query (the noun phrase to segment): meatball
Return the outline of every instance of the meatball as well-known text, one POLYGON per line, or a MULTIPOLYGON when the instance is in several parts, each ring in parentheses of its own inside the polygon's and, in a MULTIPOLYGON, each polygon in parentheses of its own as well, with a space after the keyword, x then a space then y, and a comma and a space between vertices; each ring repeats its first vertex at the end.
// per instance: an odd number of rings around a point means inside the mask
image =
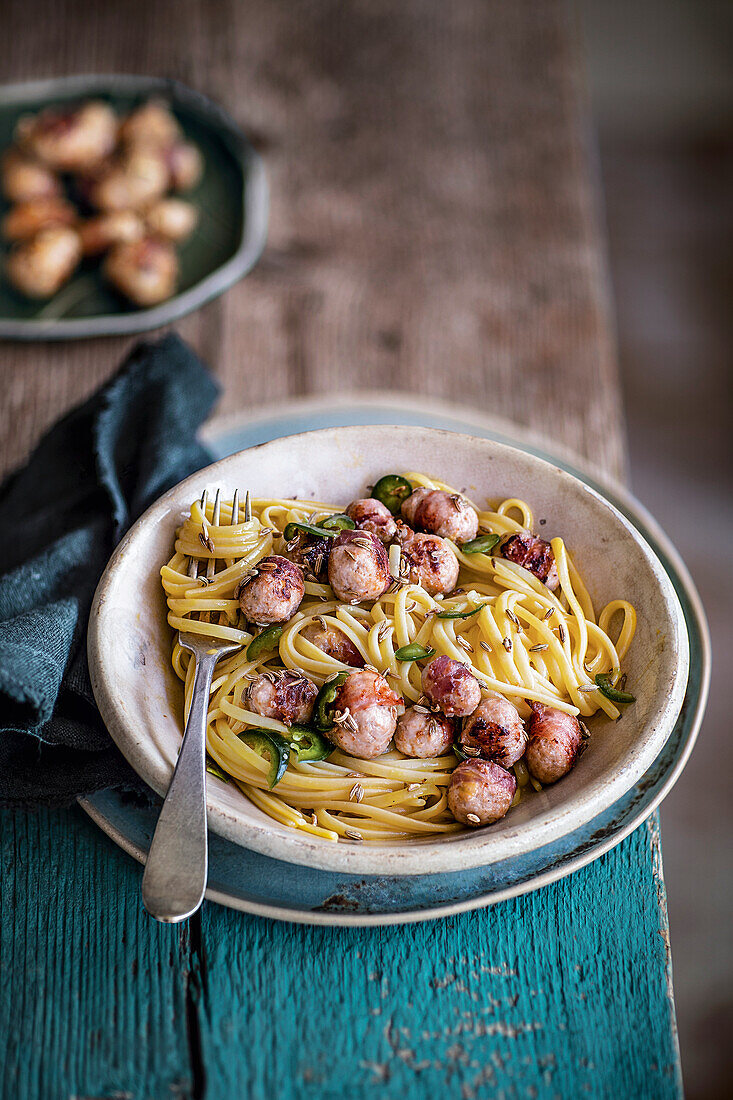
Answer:
POLYGON ((409 707, 398 720, 394 738, 396 748, 406 756, 418 758, 429 758, 442 755, 451 749, 454 739, 454 723, 449 717, 428 712, 423 708, 409 707))
POLYGON ((412 491, 411 495, 406 498, 401 507, 401 513, 406 522, 413 527, 418 526, 416 515, 418 507, 424 498, 432 493, 432 490, 424 487, 420 487, 412 491))
POLYGON ((298 536, 297 541, 288 543, 288 557, 296 563, 302 566, 307 577, 313 577, 318 583, 328 583, 328 559, 331 548, 331 540, 327 538, 314 538, 303 534, 298 536))
POLYGON ((84 256, 94 256, 103 253, 116 244, 133 242, 141 239, 145 234, 145 226, 139 215, 131 210, 122 210, 100 215, 89 220, 79 227, 84 256))
POLYGON ((158 200, 165 192, 169 184, 169 172, 163 153, 154 147, 136 146, 127 152, 119 162, 113 164, 106 170, 84 184, 83 191, 93 206, 102 211, 133 209, 138 210, 158 200))
POLYGON ((256 567, 257 573, 240 585, 239 603, 245 618, 250 622, 266 625, 284 622, 292 617, 302 602, 305 590, 302 572, 298 566, 284 557, 274 555, 260 560, 256 567))
POLYGON ((393 541, 397 532, 397 525, 389 509, 379 500, 372 498, 363 498, 351 502, 346 509, 346 513, 354 522, 357 528, 374 535, 383 543, 387 545, 393 541))
POLYGON ((525 568, 532 573, 551 590, 555 590, 559 584, 559 578, 553 550, 550 543, 526 531, 512 535, 502 543, 500 550, 502 556, 506 559, 525 568))
POLYGON ((476 537, 478 529, 478 516, 475 510, 463 496, 442 490, 433 490, 418 487, 402 505, 402 515, 412 527, 461 543, 470 541, 476 537))
POLYGON ((145 144, 168 148, 181 139, 181 130, 168 105, 161 99, 150 99, 137 108, 125 119, 120 128, 120 139, 127 144, 145 144))
POLYGON ((373 601, 382 596, 392 582, 387 555, 383 545, 377 537, 365 531, 344 530, 339 533, 329 554, 328 567, 328 578, 333 591, 340 600, 352 602, 373 601))
POLYGON ((72 226, 78 218, 72 205, 62 198, 51 197, 32 200, 15 205, 5 216, 2 223, 2 234, 8 240, 13 241, 24 240, 32 237, 42 229, 56 225, 72 226))
POLYGON ((398 538, 401 548, 401 567, 407 571, 400 576, 412 584, 421 585, 429 595, 446 594, 452 591, 458 581, 459 567, 458 560, 448 544, 440 537, 432 534, 416 533, 401 522, 398 526, 398 538))
POLYGON ((245 705, 252 711, 263 716, 273 718, 283 722, 288 726, 294 723, 307 723, 311 718, 318 693, 318 689, 314 683, 298 672, 288 670, 281 673, 263 673, 250 683, 245 694, 245 705))
POLYGON ((511 768, 523 755, 527 744, 527 736, 523 722, 516 708, 509 702, 500 696, 492 696, 483 700, 472 714, 464 719, 459 740, 462 747, 500 765, 504 768, 511 768))
POLYGON ((401 698, 392 690, 383 676, 374 671, 364 670, 350 674, 337 692, 333 715, 335 724, 327 735, 332 742, 345 753, 365 759, 372 759, 387 751, 395 731, 398 707, 402 704, 401 698))
POLYGON ((164 198, 153 204, 145 213, 145 220, 150 232, 174 241, 182 241, 190 235, 196 226, 198 219, 198 211, 192 204, 178 198, 164 198))
POLYGON ((198 183, 203 173, 203 159, 199 150, 195 145, 189 142, 176 142, 166 151, 166 163, 169 175, 169 184, 172 189, 178 192, 188 191, 198 183))
POLYGON ((81 246, 78 233, 69 227, 53 226, 42 230, 31 239, 16 246, 9 254, 6 261, 6 274, 12 285, 22 293, 31 298, 46 298, 55 294, 71 275, 81 258, 81 246))
POLYGON ((21 119, 15 132, 22 148, 51 168, 61 172, 83 172, 94 168, 112 153, 117 139, 117 120, 114 112, 107 104, 97 101, 91 101, 70 110, 59 110, 50 108, 33 117, 21 119))
POLYGON ((531 774, 544 785, 554 783, 570 771, 586 747, 588 735, 578 718, 540 703, 531 702, 532 714, 529 720, 529 739, 526 751, 526 764, 531 774))
POLYGON ((183 139, 182 132, 175 118, 165 103, 159 100, 151 100, 136 110, 125 120, 120 130, 120 138, 130 151, 146 151, 164 158, 167 176, 167 186, 176 191, 187 191, 198 183, 203 173, 203 158, 197 146, 183 139))
POLYGON ((449 717, 460 717, 470 715, 478 706, 481 700, 481 692, 480 685, 469 669, 459 662, 444 655, 436 656, 422 671, 422 689, 429 701, 449 717))
POLYGON ((305 626, 300 632, 300 636, 321 650, 327 655, 347 666, 358 668, 362 668, 365 662, 363 657, 351 640, 341 631, 324 623, 314 621, 305 626))
POLYGON ((175 290, 178 274, 178 265, 175 250, 170 243, 150 236, 140 240, 116 245, 110 251, 103 268, 105 276, 114 287, 133 302, 142 307, 153 306, 171 297, 175 290))
POLYGON ((3 193, 10 203, 22 203, 38 199, 59 198, 62 194, 61 184, 55 173, 46 166, 24 154, 16 148, 10 147, 3 155, 0 164, 0 173, 3 193))
POLYGON ((459 764, 452 774, 448 790, 448 803, 450 811, 459 822, 474 827, 493 824, 506 814, 513 800, 517 785, 515 776, 494 762, 476 759, 471 759, 459 764))

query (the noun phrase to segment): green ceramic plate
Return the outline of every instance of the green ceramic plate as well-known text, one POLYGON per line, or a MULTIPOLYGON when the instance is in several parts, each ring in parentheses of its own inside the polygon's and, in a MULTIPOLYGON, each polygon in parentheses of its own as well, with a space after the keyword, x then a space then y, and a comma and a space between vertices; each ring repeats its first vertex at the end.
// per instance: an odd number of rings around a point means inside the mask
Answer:
POLYGON ((140 332, 170 323, 223 292, 252 269, 265 243, 268 213, 268 190, 263 162, 228 115, 208 98, 173 80, 123 75, 85 75, 0 87, 0 150, 11 144, 15 123, 21 114, 93 97, 105 100, 121 113, 154 94, 168 99, 186 135, 201 148, 206 167, 200 184, 186 196, 199 207, 200 219, 194 235, 178 249, 181 272, 178 294, 160 305, 146 310, 134 307, 106 287, 96 267, 82 268, 50 301, 38 303, 23 298, 0 277, 0 337, 20 339, 60 339, 140 332))

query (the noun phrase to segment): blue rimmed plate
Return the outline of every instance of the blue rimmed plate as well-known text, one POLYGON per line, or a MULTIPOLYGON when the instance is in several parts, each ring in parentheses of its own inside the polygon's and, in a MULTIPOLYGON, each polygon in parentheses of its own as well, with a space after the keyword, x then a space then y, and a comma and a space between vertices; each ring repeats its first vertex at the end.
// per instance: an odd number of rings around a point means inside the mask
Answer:
MULTIPOLYGON (((471 909, 538 888, 590 862, 621 841, 652 812, 676 781, 691 751, 704 710, 709 680, 709 645, 706 624, 697 594, 682 562, 655 522, 623 489, 606 483, 600 476, 578 470, 569 455, 558 456, 556 449, 508 424, 452 406, 389 395, 375 395, 358 398, 302 401, 248 418, 219 419, 207 427, 204 438, 217 458, 280 436, 320 427, 383 423, 449 428, 504 442, 556 463, 603 493, 643 534, 663 563, 680 599, 689 635, 691 654, 690 676, 682 712, 664 748, 638 784, 601 815, 557 841, 520 856, 477 869, 420 876, 357 876, 292 865, 263 856, 212 835, 208 897, 224 905, 279 919, 322 924, 382 924, 424 919, 471 909)), ((105 791, 81 803, 89 814, 119 845, 143 862, 157 818, 157 806, 144 809, 127 804, 119 795, 105 791)))

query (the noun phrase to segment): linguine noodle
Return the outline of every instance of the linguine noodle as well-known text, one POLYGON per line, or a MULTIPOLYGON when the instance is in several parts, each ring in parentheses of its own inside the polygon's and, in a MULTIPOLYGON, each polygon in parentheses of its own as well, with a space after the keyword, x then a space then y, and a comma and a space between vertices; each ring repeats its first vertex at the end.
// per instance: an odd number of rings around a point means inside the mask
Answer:
MULTIPOLYGON (((593 682, 597 673, 617 674, 635 633, 636 615, 633 606, 622 598, 610 602, 597 616, 589 594, 561 538, 551 540, 561 585, 554 593, 524 568, 490 553, 465 554, 450 541, 460 565, 458 586, 449 596, 433 598, 420 586, 399 581, 399 548, 390 549, 390 566, 395 582, 374 604, 350 605, 337 600, 329 585, 306 579, 305 596, 296 614, 285 625, 277 648, 248 661, 246 647, 255 635, 244 627, 236 592, 240 582, 262 557, 285 550, 281 533, 289 521, 316 523, 341 510, 340 506, 316 501, 254 499, 251 521, 230 525, 231 505, 221 504, 220 526, 212 526, 212 507, 195 502, 177 535, 174 555, 161 571, 171 628, 242 643, 242 650, 218 664, 209 704, 207 746, 211 758, 258 808, 277 822, 331 840, 383 842, 462 830, 447 809, 447 788, 458 758, 452 753, 432 759, 406 758, 395 749, 373 760, 356 759, 336 749, 325 761, 297 762, 293 753, 283 777, 271 791, 267 787, 268 762, 236 735, 250 726, 287 734, 284 723, 246 710, 245 695, 248 684, 265 670, 295 669, 319 685, 346 667, 303 637, 303 628, 318 620, 343 632, 369 665, 385 675, 391 687, 410 705, 421 697, 421 662, 397 660, 395 652, 413 641, 466 664, 484 689, 505 696, 526 719, 532 700, 586 719, 600 709, 615 720, 620 710, 593 682), (217 560, 219 571, 209 580, 188 576, 189 559, 217 560), (469 618, 438 618, 440 612, 477 609, 469 618)), ((523 500, 507 499, 493 508, 477 508, 480 531, 502 536, 534 528, 531 509, 523 500)), ((171 663, 185 685, 185 715, 190 707, 194 663, 176 641, 171 663)), ((536 783, 521 760, 513 769, 517 779, 516 803, 536 783)), ((414 487, 455 490, 418 472, 404 475, 414 487)))

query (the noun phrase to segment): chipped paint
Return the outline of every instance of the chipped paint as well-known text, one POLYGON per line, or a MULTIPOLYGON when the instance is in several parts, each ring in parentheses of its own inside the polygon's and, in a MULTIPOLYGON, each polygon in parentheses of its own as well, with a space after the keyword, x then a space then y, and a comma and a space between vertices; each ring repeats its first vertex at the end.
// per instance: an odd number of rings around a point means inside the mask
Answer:
MULTIPOLYGON (((247 1091, 252 1100, 291 1095, 301 1100, 419 1100, 434 1093, 471 1100, 584 1097, 628 1096, 675 1100, 681 1096, 674 1019, 668 992, 666 920, 656 822, 569 880, 491 909, 432 923, 370 931, 308 927, 266 922, 209 904, 203 911, 198 951, 206 992, 192 1003, 208 1096, 242 1095, 242 1069, 246 1052, 247 1091)), ((110 1096, 113 1088, 139 1095, 167 1095, 170 1082, 187 1080, 178 1070, 188 1056, 181 979, 184 968, 176 935, 168 928, 151 925, 139 910, 139 873, 133 863, 97 836, 91 824, 76 815, 4 815, 0 835, 3 864, 14 877, 16 905, 2 908, 5 958, 26 958, 18 948, 39 918, 51 947, 45 957, 51 966, 62 943, 84 960, 95 980, 78 984, 65 963, 64 977, 45 982, 10 972, 11 987, 32 992, 38 1006, 32 1019, 21 1012, 3 1020, 0 1038, 11 1081, 19 1082, 29 1044, 44 1040, 59 1018, 73 1020, 72 1036, 102 1034, 114 1004, 122 1014, 114 1025, 124 1035, 130 1063, 101 1089, 91 1053, 74 1064, 76 1088, 59 1089, 70 1060, 44 1059, 44 1096, 110 1096), (130 1087, 147 1063, 133 1037, 142 1030, 156 1036, 158 1091, 130 1087), (93 930, 111 929, 107 901, 117 897, 126 938, 94 939, 93 930), (35 867, 40 859, 62 905, 50 909, 35 867), (151 997, 120 997, 120 990, 136 988, 149 981, 151 997), (137 959, 138 975, 132 978, 131 961, 137 959)), ((87 1050, 102 1051, 97 1039, 87 1050)))

